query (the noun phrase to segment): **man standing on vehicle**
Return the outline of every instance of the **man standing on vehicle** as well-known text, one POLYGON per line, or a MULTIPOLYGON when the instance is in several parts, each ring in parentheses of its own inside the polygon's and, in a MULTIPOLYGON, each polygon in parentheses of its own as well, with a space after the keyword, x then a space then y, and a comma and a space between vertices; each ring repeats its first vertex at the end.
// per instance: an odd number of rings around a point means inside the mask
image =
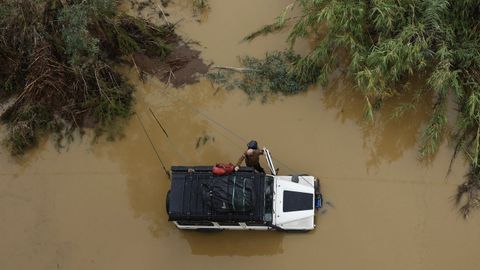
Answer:
POLYGON ((247 144, 247 148, 248 148, 240 158, 237 163, 234 171, 238 171, 239 167, 243 161, 244 160, 245 160, 246 166, 255 168, 255 170, 261 173, 265 173, 264 169, 261 167, 259 158, 261 157, 259 156, 264 154, 264 151, 258 149, 258 145, 257 141, 253 140, 247 144))

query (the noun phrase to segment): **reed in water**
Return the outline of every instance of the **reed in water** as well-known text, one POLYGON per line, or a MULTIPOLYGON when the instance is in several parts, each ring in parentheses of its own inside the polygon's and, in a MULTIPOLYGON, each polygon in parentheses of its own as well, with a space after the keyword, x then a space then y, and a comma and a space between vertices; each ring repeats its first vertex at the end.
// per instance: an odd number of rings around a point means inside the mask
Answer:
POLYGON ((289 71, 305 82, 314 80, 326 83, 332 71, 339 67, 344 67, 365 99, 365 118, 372 120, 385 101, 400 95, 410 95, 410 102, 400 105, 394 113, 395 117, 401 117, 405 112, 415 110, 422 99, 434 99, 434 104, 431 109, 431 117, 419 137, 419 158, 427 159, 435 155, 447 131, 447 126, 451 125, 454 131, 452 136, 455 143, 454 158, 458 152, 463 152, 470 162, 470 171, 465 184, 459 187, 457 203, 462 204, 462 212, 466 218, 472 209, 480 206, 479 196, 480 192, 480 49, 480 20, 479 1, 414 0, 404 1, 383 0, 373 1, 324 0, 320 1, 299 0, 288 6, 272 25, 267 26, 246 37, 246 41, 262 34, 282 29, 287 23, 292 25, 288 41, 293 45, 297 39, 307 37, 316 44, 311 52, 294 63, 289 71), (447 115, 449 101, 456 102, 457 108, 456 121, 450 124, 447 115), (413 92, 407 90, 410 80, 415 77, 424 78, 424 85, 413 92), (292 9, 301 9, 301 15, 296 17, 289 16, 292 9), (340 61, 346 54, 349 60, 345 63, 340 61))

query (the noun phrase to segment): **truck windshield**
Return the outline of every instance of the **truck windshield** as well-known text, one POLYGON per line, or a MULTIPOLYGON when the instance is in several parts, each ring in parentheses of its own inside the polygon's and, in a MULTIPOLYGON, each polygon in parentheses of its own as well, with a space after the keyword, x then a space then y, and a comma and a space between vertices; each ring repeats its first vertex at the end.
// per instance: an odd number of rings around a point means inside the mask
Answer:
POLYGON ((265 221, 270 222, 272 221, 273 211, 273 203, 274 183, 274 178, 271 176, 266 175, 268 176, 265 176, 265 221))

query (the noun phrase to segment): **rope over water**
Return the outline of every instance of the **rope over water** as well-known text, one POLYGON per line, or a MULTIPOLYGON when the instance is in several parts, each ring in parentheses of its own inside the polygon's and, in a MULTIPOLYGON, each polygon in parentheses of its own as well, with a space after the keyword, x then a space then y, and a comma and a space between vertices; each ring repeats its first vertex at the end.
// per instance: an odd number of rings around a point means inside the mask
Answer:
MULTIPOLYGON (((227 132, 234 136, 238 139, 244 143, 247 143, 249 140, 235 132, 216 120, 211 117, 205 113, 201 111, 182 99, 182 98, 177 95, 174 94, 169 92, 165 89, 161 88, 162 91, 171 97, 175 98, 178 101, 182 103, 189 109, 201 115, 209 121, 222 129, 227 132)), ((290 171, 292 174, 299 175, 299 179, 300 178, 306 182, 311 185, 311 183, 303 178, 298 172, 291 168, 283 162, 278 159, 279 158, 274 158, 272 157, 273 160, 290 171)))
POLYGON ((152 141, 143 123, 138 115, 136 115, 137 118, 140 123, 145 134, 157 157, 160 162, 163 169, 168 178, 170 178, 170 174, 161 158, 152 141))

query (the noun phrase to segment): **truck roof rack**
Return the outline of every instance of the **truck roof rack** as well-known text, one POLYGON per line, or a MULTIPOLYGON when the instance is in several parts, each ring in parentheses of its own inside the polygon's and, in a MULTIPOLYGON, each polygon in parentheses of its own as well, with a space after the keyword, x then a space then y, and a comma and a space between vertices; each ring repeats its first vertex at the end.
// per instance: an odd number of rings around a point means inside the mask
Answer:
POLYGON ((250 221, 263 222, 265 213, 265 174, 258 173, 252 168, 246 167, 242 167, 232 175, 239 177, 252 179, 254 183, 255 203, 252 210, 248 212, 221 212, 217 211, 209 204, 204 199, 204 186, 210 184, 221 176, 217 176, 212 173, 212 166, 174 166, 170 169, 172 173, 171 178, 171 189, 168 195, 168 213, 170 221, 202 221, 225 222, 231 221, 236 222, 245 222, 250 221))

